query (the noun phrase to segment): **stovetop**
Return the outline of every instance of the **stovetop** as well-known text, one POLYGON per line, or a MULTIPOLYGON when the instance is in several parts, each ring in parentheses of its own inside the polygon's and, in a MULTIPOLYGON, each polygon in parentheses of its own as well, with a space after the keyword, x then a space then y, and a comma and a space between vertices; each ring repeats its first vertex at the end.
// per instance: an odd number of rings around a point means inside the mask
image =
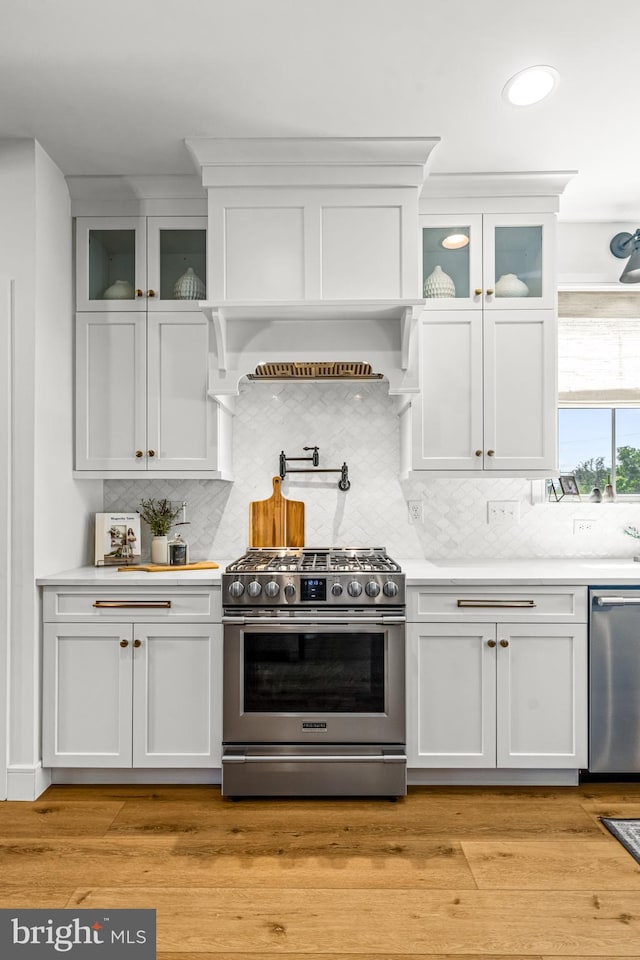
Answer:
POLYGON ((404 605, 405 579, 399 565, 389 557, 383 547, 369 548, 268 548, 250 549, 240 558, 227 566, 222 578, 223 604, 233 607, 282 606, 300 607, 329 605, 338 606, 404 605))
POLYGON ((249 549, 245 554, 226 568, 226 573, 280 572, 313 573, 374 572, 400 572, 400 566, 388 556, 384 547, 364 548, 335 548, 290 548, 286 549, 262 548, 249 549))

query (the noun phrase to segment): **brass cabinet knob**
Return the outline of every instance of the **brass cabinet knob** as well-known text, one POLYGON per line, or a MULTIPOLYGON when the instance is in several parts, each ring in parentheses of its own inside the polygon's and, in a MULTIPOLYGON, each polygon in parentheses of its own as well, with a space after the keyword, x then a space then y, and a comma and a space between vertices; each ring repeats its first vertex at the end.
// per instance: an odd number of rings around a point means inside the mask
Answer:
POLYGON ((487 454, 489 457, 493 457, 495 455, 495 451, 491 449, 490 448, 487 452, 487 454))
POLYGON ((155 456, 155 452, 153 449, 149 449, 148 452, 148 456, 152 458, 153 457, 155 456))
POLYGON ((155 292, 153 289, 149 289, 147 292, 147 296, 150 298, 155 297, 155 292))
POLYGON ((129 641, 126 639, 121 639, 120 641, 120 645, 122 648, 126 648, 129 644, 129 641))
POLYGON ((136 458, 142 458, 143 456, 144 455, 142 450, 136 450, 135 455, 136 458))
POLYGON ((137 649, 138 648, 141 646, 142 642, 140 639, 134 639, 133 643, 133 647, 137 649))
POLYGON ((478 457, 482 456, 483 451, 481 449, 477 449, 475 452, 475 456, 478 457))
POLYGON ((494 294, 494 290, 490 288, 489 287, 486 291, 486 294, 490 296, 494 294))
POLYGON ((496 646, 496 641, 494 640, 488 640, 487 642, 487 646, 491 648, 495 648, 496 646))
POLYGON ((509 641, 505 639, 501 639, 500 642, 500 646, 504 648, 508 647, 509 645, 509 641))
POLYGON ((137 288, 135 291, 135 294, 136 298, 143 297, 144 295, 143 291, 141 289, 137 288))
POLYGON ((482 293, 482 288, 475 288, 474 293, 475 296, 480 296, 482 293))

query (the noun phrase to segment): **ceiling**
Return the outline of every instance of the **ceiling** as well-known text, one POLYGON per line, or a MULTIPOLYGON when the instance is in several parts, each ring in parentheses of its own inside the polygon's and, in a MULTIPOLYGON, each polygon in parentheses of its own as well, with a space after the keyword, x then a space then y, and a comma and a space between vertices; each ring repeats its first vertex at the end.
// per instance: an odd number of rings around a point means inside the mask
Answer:
POLYGON ((164 0, 2 0, 0 43, 0 137, 35 137, 66 175, 195 173, 184 139, 202 137, 335 136, 441 137, 429 164, 433 173, 578 170, 561 199, 561 219, 640 221, 640 127, 632 89, 640 23, 639 0, 618 0, 614 7, 597 0, 538 0, 530 4, 503 0, 164 0), (548 101, 526 108, 511 107, 500 96, 506 80, 525 66, 549 63, 560 72, 560 85, 548 101))

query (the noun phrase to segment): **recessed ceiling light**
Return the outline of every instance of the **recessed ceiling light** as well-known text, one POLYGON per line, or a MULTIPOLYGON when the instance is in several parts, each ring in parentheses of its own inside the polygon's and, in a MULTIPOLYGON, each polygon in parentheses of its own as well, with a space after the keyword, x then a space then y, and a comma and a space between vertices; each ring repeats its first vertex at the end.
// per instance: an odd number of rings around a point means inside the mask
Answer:
POLYGON ((557 83, 559 76, 557 71, 552 67, 544 65, 539 65, 523 69, 508 81, 503 90, 503 95, 509 103, 519 106, 527 106, 541 101, 551 93, 557 83))
POLYGON ((441 242, 441 246, 447 249, 459 249, 465 247, 469 242, 469 236, 461 233, 453 233, 445 237, 441 242))

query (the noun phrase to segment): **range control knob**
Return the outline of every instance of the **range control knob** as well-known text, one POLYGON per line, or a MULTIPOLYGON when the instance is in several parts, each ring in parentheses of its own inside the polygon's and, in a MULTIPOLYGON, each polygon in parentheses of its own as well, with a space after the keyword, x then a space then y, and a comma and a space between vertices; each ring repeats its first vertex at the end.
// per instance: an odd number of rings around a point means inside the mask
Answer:
POLYGON ((254 580, 248 583, 247 592, 249 596, 253 598, 258 597, 262 591, 262 587, 258 580, 254 580))
POLYGON ((398 585, 393 581, 386 581, 383 587, 383 592, 385 596, 390 597, 394 597, 398 595, 398 585))
POLYGON ((266 583, 264 590, 265 594, 270 598, 274 598, 277 597, 280 591, 280 585, 275 581, 273 580, 266 583))
POLYGON ((380 592, 380 586, 375 580, 371 580, 366 584, 365 588, 366 594, 370 597, 376 597, 380 592))
POLYGON ((336 582, 332 585, 331 590, 331 594, 336 597, 342 596, 343 592, 343 588, 341 584, 336 582))
POLYGON ((291 598, 295 596, 296 591, 293 583, 287 583, 284 588, 284 593, 287 598, 291 598))
POLYGON ((229 586, 228 591, 233 598, 237 598, 241 597, 244 592, 244 586, 242 582, 238 580, 232 582, 229 586))
POLYGON ((348 584, 348 592, 350 596, 355 597, 360 596, 362 592, 362 585, 358 581, 354 580, 348 584))

